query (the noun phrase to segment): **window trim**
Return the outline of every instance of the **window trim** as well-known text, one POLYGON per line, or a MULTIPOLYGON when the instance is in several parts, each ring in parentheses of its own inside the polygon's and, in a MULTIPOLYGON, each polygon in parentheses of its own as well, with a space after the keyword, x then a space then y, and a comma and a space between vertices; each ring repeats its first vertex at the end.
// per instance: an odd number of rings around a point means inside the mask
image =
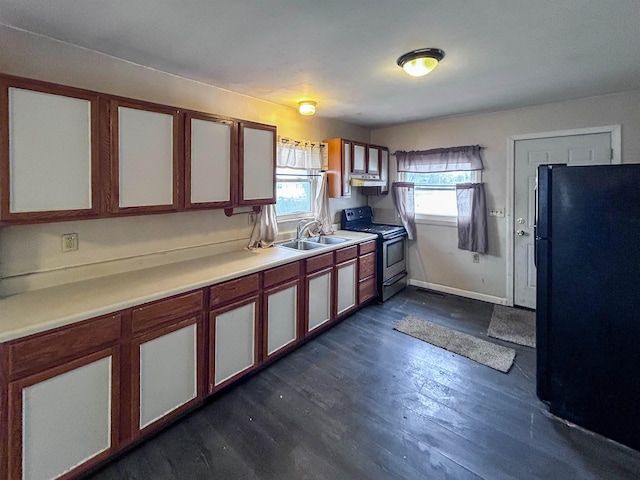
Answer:
MULTIPOLYGON (((277 169, 288 170, 288 167, 277 167, 276 172, 276 185, 279 183, 296 183, 304 181, 308 181, 310 185, 311 198, 310 199, 310 211, 295 212, 276 215, 277 222, 282 222, 313 218, 314 214, 313 209, 314 198, 317 187, 317 177, 320 177, 315 170, 306 170, 306 174, 282 173, 278 174, 277 169), (307 177, 308 180, 300 180, 301 177, 307 177)), ((298 171, 304 169, 293 169, 298 171)), ((276 195, 276 206, 277 204, 277 193, 276 195)))
MULTIPOLYGON (((424 214, 417 212, 415 214, 415 220, 417 224, 434 225, 450 227, 457 227, 457 215, 444 215, 424 214)), ((482 170, 471 170, 471 183, 482 183, 482 170)), ((399 181, 405 181, 405 175, 412 172, 399 172, 399 181)), ((439 172, 442 173, 456 173, 452 171, 453 172, 439 172)), ((439 173, 437 172, 424 172, 427 173, 439 173)), ((415 189, 420 188, 416 184, 415 189)))

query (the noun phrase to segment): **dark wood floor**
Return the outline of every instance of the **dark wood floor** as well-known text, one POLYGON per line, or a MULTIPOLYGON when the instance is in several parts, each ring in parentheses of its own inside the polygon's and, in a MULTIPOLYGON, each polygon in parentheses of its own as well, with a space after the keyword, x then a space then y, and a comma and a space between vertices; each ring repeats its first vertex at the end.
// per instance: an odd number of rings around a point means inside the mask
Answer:
POLYGON ((490 339, 517 349, 515 365, 506 375, 393 330, 393 324, 409 313, 485 338, 494 305, 410 287, 381 306, 372 304, 246 381, 208 402, 205 406, 89 477, 96 480, 120 479, 297 479, 636 479, 640 478, 640 453, 552 417, 535 395, 535 350, 490 339))

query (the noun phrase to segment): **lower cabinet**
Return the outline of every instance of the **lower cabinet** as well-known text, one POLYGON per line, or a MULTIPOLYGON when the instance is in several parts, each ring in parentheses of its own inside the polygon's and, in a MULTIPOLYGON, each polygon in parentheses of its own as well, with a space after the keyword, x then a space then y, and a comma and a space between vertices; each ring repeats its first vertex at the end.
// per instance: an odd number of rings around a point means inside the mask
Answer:
POLYGON ((199 399, 198 385, 199 359, 199 338, 203 337, 200 332, 202 323, 200 315, 185 320, 150 333, 133 341, 134 357, 132 372, 135 383, 133 393, 133 418, 136 422, 135 428, 139 434, 147 428, 180 413, 199 399))
POLYGON ((335 316, 333 305, 334 291, 334 254, 331 252, 324 254, 315 256, 305 260, 305 293, 304 316, 305 320, 304 325, 305 334, 312 332, 318 328, 331 322, 335 316))
POLYGON ((369 246, 359 251, 357 245, 325 253, 201 289, 83 322, 0 344, 0 478, 32 480, 76 478, 129 445, 193 408, 206 397, 259 367, 266 360, 291 350, 308 334, 347 314, 370 296, 369 281, 375 288, 374 250, 369 246))
POLYGON ((201 378, 204 367, 203 321, 202 312, 204 307, 203 292, 200 290, 144 305, 133 309, 131 313, 131 327, 132 335, 130 355, 130 389, 128 425, 122 427, 129 430, 127 440, 136 438, 172 419, 189 409, 204 397, 201 378))
POLYGON ((6 360, 9 379, 7 419, 8 428, 6 457, 8 474, 5 478, 30 480, 51 479, 82 471, 112 455, 119 446, 120 364, 120 315, 84 322, 72 327, 6 344, 6 360))
POLYGON ((263 273, 263 317, 264 321, 263 336, 263 350, 265 359, 285 351, 294 346, 300 337, 299 333, 300 305, 299 299, 300 295, 300 262, 295 262, 268 270, 263 273))
POLYGON ((361 305, 377 296, 376 271, 376 241, 374 240, 359 245, 358 272, 358 305, 361 305))
POLYGON ((259 296, 252 296, 242 301, 217 310, 210 313, 209 322, 210 337, 209 360, 209 370, 210 374, 209 387, 209 392, 212 392, 232 381, 258 364, 258 344, 257 340, 259 320, 259 296))
POLYGON ((357 246, 353 246, 336 251, 336 318, 346 314, 355 308, 357 304, 357 291, 358 287, 357 266, 357 246))

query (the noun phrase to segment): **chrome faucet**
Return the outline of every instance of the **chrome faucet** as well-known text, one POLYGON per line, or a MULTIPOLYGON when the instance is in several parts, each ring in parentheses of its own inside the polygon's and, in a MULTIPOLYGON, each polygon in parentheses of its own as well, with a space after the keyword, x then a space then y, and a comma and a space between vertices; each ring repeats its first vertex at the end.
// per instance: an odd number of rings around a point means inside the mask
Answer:
POLYGON ((316 225, 320 228, 322 226, 320 222, 316 220, 304 221, 306 220, 302 220, 298 223, 296 231, 296 239, 299 240, 301 239, 303 234, 307 232, 309 228, 310 228, 314 225, 316 225))

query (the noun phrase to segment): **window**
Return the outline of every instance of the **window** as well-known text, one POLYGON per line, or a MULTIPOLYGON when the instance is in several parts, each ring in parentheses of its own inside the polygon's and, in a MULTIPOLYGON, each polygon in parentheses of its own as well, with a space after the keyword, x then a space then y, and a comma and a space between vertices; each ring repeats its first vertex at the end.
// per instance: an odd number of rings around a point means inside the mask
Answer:
POLYGON ((312 171, 308 170, 285 168, 276 168, 276 213, 279 218, 284 217, 298 217, 311 216, 316 187, 316 176, 312 171))
POLYGON ((449 172, 421 173, 405 172, 401 173, 402 181, 413 182, 415 186, 414 194, 415 210, 417 218, 454 222, 457 215, 457 207, 455 185, 459 183, 476 183, 481 181, 481 171, 451 171, 449 172))

